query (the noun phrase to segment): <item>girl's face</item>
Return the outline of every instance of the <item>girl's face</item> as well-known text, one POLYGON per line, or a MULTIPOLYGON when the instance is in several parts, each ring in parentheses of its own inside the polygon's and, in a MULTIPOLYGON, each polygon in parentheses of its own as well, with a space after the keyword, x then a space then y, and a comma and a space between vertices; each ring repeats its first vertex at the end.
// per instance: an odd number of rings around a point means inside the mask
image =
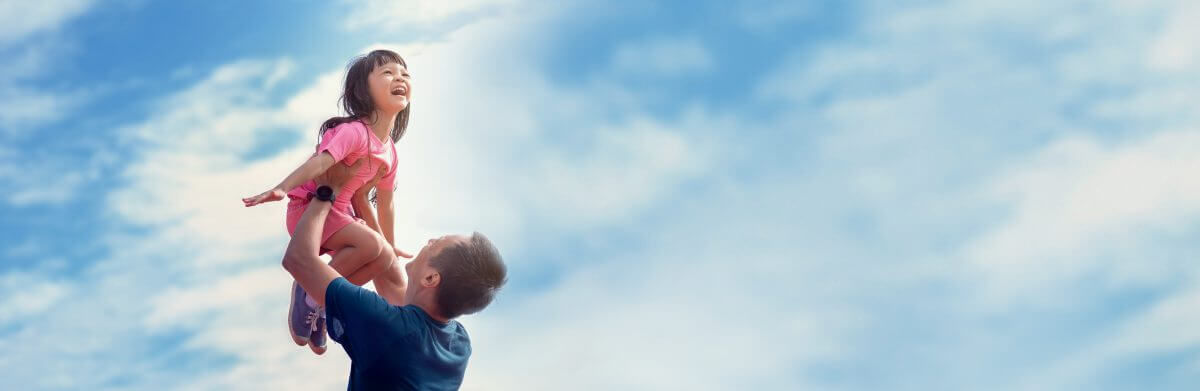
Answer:
POLYGON ((411 98, 411 78, 406 68, 398 63, 390 63, 376 67, 370 74, 368 80, 369 91, 377 110, 388 112, 399 112, 406 108, 411 98))

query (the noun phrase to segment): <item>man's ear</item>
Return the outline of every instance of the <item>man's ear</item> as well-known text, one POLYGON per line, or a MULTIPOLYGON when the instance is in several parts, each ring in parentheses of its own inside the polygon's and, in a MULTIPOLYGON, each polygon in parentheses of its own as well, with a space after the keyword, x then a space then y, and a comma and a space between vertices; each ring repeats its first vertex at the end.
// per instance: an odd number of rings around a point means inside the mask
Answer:
POLYGON ((421 282, 424 287, 431 288, 438 286, 440 283, 440 273, 436 272, 428 274, 423 278, 421 282))

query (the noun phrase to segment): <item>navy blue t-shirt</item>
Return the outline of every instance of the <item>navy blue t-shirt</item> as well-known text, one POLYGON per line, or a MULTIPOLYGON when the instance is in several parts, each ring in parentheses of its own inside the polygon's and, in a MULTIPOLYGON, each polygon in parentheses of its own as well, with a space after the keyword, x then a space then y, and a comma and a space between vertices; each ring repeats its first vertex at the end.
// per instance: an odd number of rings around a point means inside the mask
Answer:
POLYGON ((340 276, 330 283, 326 292, 327 321, 329 336, 342 345, 352 361, 348 390, 455 390, 460 387, 471 351, 469 338, 462 325, 453 320, 443 324, 432 319, 423 309, 413 305, 400 307, 391 305, 375 293, 350 283, 340 276))

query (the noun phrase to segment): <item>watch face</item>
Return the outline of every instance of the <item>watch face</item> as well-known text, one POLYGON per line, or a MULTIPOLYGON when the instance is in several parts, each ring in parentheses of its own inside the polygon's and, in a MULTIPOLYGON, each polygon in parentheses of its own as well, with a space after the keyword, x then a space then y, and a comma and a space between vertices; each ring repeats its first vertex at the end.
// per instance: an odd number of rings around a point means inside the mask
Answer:
POLYGON ((327 186, 321 186, 317 188, 316 195, 317 198, 324 201, 330 201, 333 192, 331 188, 327 186))

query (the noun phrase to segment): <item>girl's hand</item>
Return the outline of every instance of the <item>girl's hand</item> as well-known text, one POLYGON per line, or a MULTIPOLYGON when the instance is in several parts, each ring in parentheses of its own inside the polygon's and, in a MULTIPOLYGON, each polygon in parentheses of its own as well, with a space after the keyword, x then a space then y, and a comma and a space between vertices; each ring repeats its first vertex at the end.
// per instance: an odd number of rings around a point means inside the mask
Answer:
POLYGON ((397 248, 394 251, 397 257, 409 259, 413 258, 413 256, 404 251, 397 248))
POLYGON ((278 188, 274 188, 255 196, 242 199, 246 207, 249 207, 268 202, 277 201, 282 200, 286 195, 284 191, 278 188))

